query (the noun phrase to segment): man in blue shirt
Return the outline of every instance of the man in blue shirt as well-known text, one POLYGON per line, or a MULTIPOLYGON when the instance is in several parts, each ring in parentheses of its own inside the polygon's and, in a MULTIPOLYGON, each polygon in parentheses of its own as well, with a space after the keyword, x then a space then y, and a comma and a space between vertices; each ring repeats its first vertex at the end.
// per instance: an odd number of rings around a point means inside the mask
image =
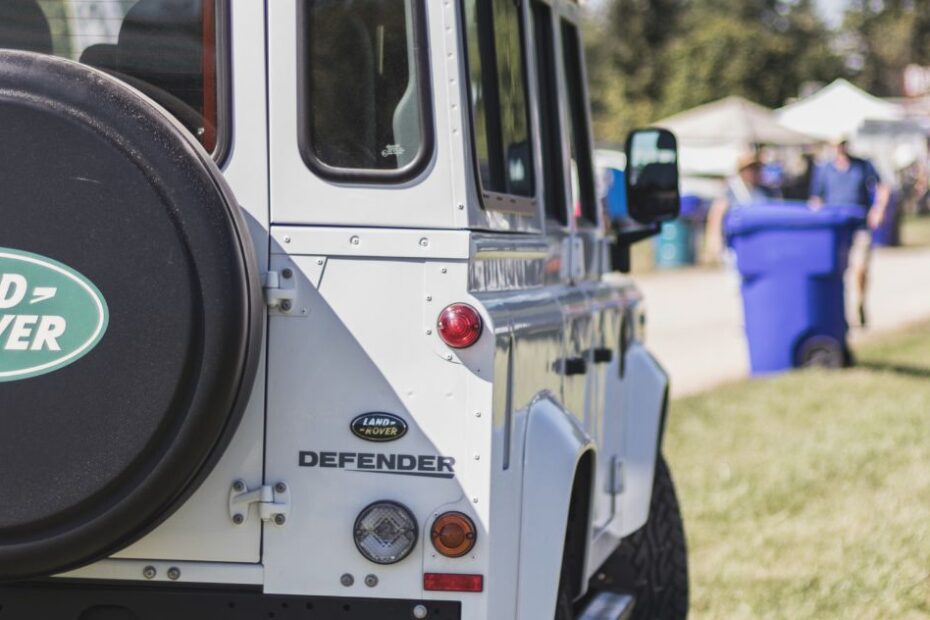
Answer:
POLYGON ((850 254, 850 265, 855 277, 860 324, 864 327, 867 323, 865 306, 872 242, 871 231, 881 226, 884 220, 890 196, 890 189, 882 181, 876 169, 870 161, 853 157, 849 153, 847 140, 841 139, 834 143, 835 152, 833 159, 820 167, 813 176, 811 185, 810 202, 814 209, 824 205, 856 205, 866 209, 869 230, 857 231, 850 254))

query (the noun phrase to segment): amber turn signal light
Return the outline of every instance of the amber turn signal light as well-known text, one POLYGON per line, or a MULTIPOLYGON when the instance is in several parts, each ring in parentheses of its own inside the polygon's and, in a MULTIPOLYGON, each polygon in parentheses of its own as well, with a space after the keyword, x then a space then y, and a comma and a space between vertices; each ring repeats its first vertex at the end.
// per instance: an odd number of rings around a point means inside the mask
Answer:
POLYGON ((477 540, 477 532, 473 521, 463 513, 455 512, 448 512, 439 516, 434 522, 431 529, 431 536, 432 544, 439 553, 447 557, 454 558, 462 557, 472 550, 477 540))

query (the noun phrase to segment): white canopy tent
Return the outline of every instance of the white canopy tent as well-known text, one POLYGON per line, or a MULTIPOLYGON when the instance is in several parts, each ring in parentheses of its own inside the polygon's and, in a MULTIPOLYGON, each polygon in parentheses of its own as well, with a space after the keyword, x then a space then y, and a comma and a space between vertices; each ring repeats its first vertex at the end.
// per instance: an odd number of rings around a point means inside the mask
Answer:
POLYGON ((729 97, 722 100, 697 107, 660 121, 656 125, 670 130, 678 137, 680 150, 680 167, 684 176, 724 176, 734 173, 738 156, 758 146, 800 146, 817 142, 811 136, 784 126, 769 109, 739 97, 729 97))
POLYGON ((867 121, 897 121, 905 119, 906 113, 903 107, 875 97, 860 89, 844 79, 838 79, 813 95, 784 107, 777 111, 778 118, 785 126, 816 137, 824 141, 853 136, 859 132, 867 121))
POLYGON ((777 114, 782 123, 792 128, 816 136, 825 142, 845 138, 849 140, 854 154, 867 157, 873 161, 886 181, 894 182, 896 171, 902 168, 902 156, 906 151, 912 161, 926 156, 926 138, 920 126, 912 120, 908 120, 905 107, 873 96, 843 79, 839 79, 812 95, 778 110, 777 114))

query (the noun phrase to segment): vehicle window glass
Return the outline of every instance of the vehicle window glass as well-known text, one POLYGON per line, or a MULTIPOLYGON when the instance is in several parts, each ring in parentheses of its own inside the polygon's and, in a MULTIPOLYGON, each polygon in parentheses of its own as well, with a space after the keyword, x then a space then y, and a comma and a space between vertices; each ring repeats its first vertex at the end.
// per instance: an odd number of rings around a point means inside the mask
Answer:
POLYGON ((140 90, 167 109, 211 151, 217 146, 217 37, 216 0, 2 0, 0 4, 0 47, 49 54, 77 61, 103 70, 140 90))
POLYGON ((482 186, 485 191, 533 198, 535 193, 525 61, 519 4, 511 0, 466 0, 465 4, 470 93, 474 128, 475 149, 482 186))
POLYGON ((542 180, 546 213, 548 218, 565 225, 567 221, 565 203, 564 169, 562 155, 561 123, 559 116, 559 98, 556 77, 556 68, 552 11, 548 5, 537 0, 533 4, 534 37, 537 53, 537 67, 539 90, 540 125, 544 176, 542 180))
POLYGON ((576 219, 582 225, 591 226, 597 222, 596 211, 596 190, 593 173, 593 161, 588 120, 588 109, 583 81, 584 77, 579 34, 577 28, 569 22, 562 20, 563 55, 569 108, 569 130, 571 157, 571 175, 572 203, 576 219))
POLYGON ((338 169, 377 171, 390 174, 408 169, 418 161, 425 149, 424 140, 425 114, 420 66, 417 24, 421 18, 421 3, 416 0, 304 0, 303 97, 302 141, 311 165, 322 165, 324 173, 338 174, 338 169))

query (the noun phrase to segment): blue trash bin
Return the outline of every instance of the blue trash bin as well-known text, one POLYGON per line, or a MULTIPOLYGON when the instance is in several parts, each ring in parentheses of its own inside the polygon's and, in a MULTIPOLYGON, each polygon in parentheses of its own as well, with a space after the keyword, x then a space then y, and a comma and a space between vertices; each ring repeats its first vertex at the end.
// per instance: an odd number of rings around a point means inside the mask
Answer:
POLYGON ((748 339, 752 373, 756 375, 777 372, 805 365, 841 366, 850 359, 847 342, 844 277, 853 233, 864 224, 864 210, 858 207, 826 207, 818 211, 783 205, 762 205, 732 210, 727 216, 725 227, 728 243, 735 251, 742 282, 746 334, 748 339))
POLYGON ((627 194, 626 193, 625 172, 614 168, 607 168, 607 174, 609 174, 609 188, 605 198, 608 212, 611 220, 625 220, 629 219, 627 194))
POLYGON ((881 225, 872 232, 873 245, 883 247, 897 247, 901 245, 901 215, 899 207, 899 196, 897 192, 893 192, 889 199, 884 219, 881 225))
POLYGON ((680 214, 678 219, 663 224, 660 233, 656 238, 655 245, 655 266, 660 269, 674 269, 695 264, 697 260, 697 241, 702 222, 706 214, 706 202, 699 197, 687 195, 682 197, 680 214))

